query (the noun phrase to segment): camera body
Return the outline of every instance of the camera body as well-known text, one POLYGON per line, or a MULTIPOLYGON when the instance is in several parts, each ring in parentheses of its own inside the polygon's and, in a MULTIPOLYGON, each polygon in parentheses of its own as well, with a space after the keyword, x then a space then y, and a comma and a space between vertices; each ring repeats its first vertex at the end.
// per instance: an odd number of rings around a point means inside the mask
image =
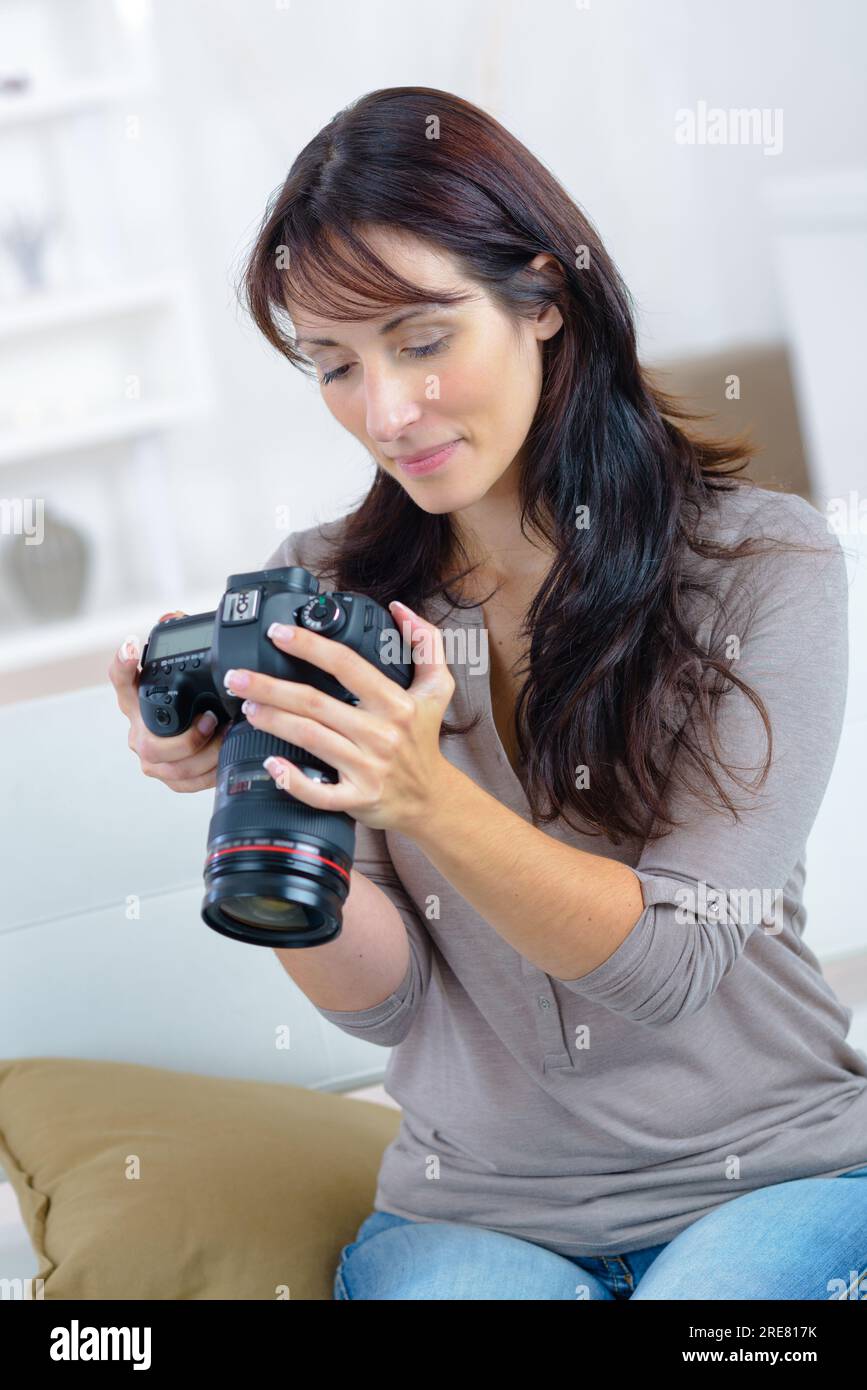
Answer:
POLYGON ((300 774, 319 782, 338 783, 336 769, 304 749, 251 726, 240 711, 244 698, 227 691, 223 679, 229 669, 245 669, 310 686, 346 703, 359 704, 359 697, 319 667, 283 652, 266 636, 272 621, 304 627, 352 649, 405 689, 412 683, 412 660, 393 660, 382 639, 398 638, 389 612, 363 594, 319 592, 319 581, 301 565, 230 575, 220 605, 214 612, 166 620, 153 629, 144 648, 138 689, 141 714, 146 727, 159 738, 180 735, 207 709, 228 726, 220 751, 204 873, 206 892, 201 914, 209 927, 234 939, 274 947, 316 946, 336 937, 341 929, 342 905, 348 895, 355 843, 355 820, 343 813, 317 810, 276 783, 262 764, 272 754, 289 759, 300 774))
POLYGON ((358 699, 323 670, 285 654, 266 637, 272 621, 313 630, 358 652, 405 689, 412 681, 411 663, 381 663, 382 634, 394 628, 390 614, 375 601, 353 593, 320 593, 319 581, 303 567, 293 566, 229 576, 220 606, 215 612, 170 619, 154 628, 143 651, 139 693, 140 712, 147 728, 158 737, 182 734, 205 710, 211 710, 221 722, 238 717, 243 699, 226 690, 223 677, 229 669, 247 669, 279 678, 300 681, 351 704, 358 699))

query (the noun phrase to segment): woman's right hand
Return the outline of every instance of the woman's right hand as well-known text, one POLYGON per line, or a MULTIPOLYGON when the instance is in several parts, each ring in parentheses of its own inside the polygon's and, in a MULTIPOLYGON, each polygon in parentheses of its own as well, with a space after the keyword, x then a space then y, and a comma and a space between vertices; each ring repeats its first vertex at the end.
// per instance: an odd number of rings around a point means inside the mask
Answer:
MULTIPOLYGON (((139 757, 142 773, 163 782, 174 791, 191 792, 215 787, 219 750, 229 724, 223 723, 215 733, 216 721, 209 711, 181 735, 164 738, 158 737, 149 731, 141 718, 137 683, 139 652, 130 642, 124 642, 117 651, 108 670, 108 675, 115 690, 119 707, 130 721, 128 745, 139 757), (213 720, 209 727, 201 728, 208 720, 213 720)), ((180 612, 165 614, 159 621, 187 615, 180 612)))

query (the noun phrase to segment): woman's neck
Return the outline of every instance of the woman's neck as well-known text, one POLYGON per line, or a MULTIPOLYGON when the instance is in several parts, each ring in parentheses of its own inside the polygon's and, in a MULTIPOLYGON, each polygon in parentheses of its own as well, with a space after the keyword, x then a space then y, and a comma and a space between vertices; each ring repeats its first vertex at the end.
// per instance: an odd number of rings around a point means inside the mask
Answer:
POLYGON ((484 596, 497 586, 503 595, 522 596, 531 590, 535 593, 548 573, 558 552, 544 538, 531 530, 529 537, 521 533, 517 515, 500 513, 486 518, 486 524, 469 525, 462 519, 454 518, 455 531, 467 555, 466 562, 459 555, 454 562, 454 568, 475 564, 476 568, 464 583, 471 586, 475 595, 484 596))

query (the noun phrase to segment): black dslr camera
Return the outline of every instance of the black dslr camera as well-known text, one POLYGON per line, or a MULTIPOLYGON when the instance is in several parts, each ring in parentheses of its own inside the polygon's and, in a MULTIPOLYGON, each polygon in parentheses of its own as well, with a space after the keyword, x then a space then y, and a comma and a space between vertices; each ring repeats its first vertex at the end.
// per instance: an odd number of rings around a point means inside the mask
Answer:
POLYGON ((320 668, 283 653, 266 636, 272 621, 305 627, 353 649, 405 689, 412 683, 412 662, 388 658, 402 649, 390 614, 373 600, 353 593, 319 593, 319 582, 302 566, 231 575, 217 612, 167 620, 153 628, 144 650, 138 688, 141 713, 146 727, 159 737, 181 734, 207 709, 229 726, 220 753, 204 871, 206 891, 201 914, 212 929, 238 940, 266 946, 299 947, 319 945, 339 935, 355 847, 355 820, 347 814, 315 810, 280 788, 262 765, 269 755, 286 756, 312 780, 338 783, 337 770, 302 749, 252 727, 240 712, 243 697, 227 692, 223 678, 229 669, 242 668, 309 685, 347 703, 358 704, 358 698, 320 668))

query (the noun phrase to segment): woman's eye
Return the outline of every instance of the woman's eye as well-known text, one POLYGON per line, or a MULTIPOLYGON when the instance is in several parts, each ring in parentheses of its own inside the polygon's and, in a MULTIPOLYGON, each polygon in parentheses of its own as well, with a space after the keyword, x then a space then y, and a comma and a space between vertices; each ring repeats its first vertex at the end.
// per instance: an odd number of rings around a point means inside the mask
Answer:
MULTIPOLYGON (((420 358, 432 355, 442 350, 447 350, 447 338, 442 338, 431 343, 405 349, 414 358, 420 358)), ((321 378, 321 384, 326 385, 335 380, 343 378, 350 369, 351 363, 346 365, 324 372, 321 378)))
POLYGON ((442 338, 431 343, 407 349, 410 354, 415 357, 424 357, 432 354, 442 349, 444 351, 447 347, 448 338, 442 338))

